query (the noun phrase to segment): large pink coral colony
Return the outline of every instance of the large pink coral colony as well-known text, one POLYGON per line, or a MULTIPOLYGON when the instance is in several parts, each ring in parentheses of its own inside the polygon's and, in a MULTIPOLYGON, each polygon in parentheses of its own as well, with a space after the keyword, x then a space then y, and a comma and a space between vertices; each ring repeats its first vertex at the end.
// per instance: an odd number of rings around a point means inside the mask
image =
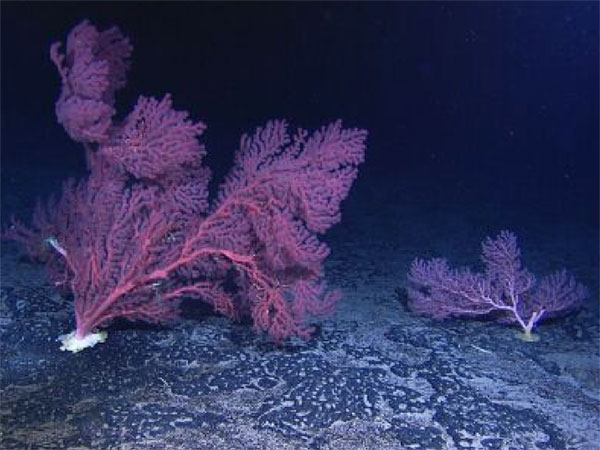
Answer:
POLYGON ((207 191, 211 172, 202 164, 205 150, 198 140, 206 126, 189 120, 187 113, 174 110, 169 94, 161 100, 141 97, 132 112, 121 122, 114 121, 114 94, 125 82, 132 46, 116 27, 100 32, 86 20, 69 32, 64 55, 58 43, 51 47, 51 56, 62 78, 62 91, 56 105, 56 116, 71 138, 85 145, 90 175, 86 180, 65 182, 61 197, 35 209, 33 230, 16 223, 8 234, 25 243, 31 254, 45 258, 53 281, 75 294, 76 339, 84 339, 95 329, 118 317, 162 323, 176 317, 180 298, 198 297, 211 304, 215 310, 233 319, 249 314, 257 330, 267 331, 277 342, 291 335, 307 337, 312 333, 306 317, 332 313, 340 294, 327 288, 322 278, 322 264, 330 249, 316 237, 340 220, 340 203, 347 195, 364 157, 366 130, 343 129, 339 121, 310 134, 300 128, 291 135, 285 121, 271 121, 251 135, 243 136, 233 167, 211 202, 207 191), (41 253, 37 242, 45 239, 54 250, 41 253))

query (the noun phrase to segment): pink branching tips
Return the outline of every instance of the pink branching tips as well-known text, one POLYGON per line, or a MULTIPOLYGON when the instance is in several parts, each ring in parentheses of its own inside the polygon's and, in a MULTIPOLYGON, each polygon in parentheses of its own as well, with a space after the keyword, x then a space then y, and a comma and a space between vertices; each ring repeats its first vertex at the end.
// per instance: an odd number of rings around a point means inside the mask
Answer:
POLYGON ((83 21, 72 30, 67 38, 66 54, 60 53, 60 43, 56 43, 51 46, 50 55, 58 70, 62 81, 61 95, 56 105, 56 112, 58 120, 73 139, 83 143, 99 143, 107 141, 114 113, 114 92, 125 85, 132 46, 116 27, 100 32, 87 21, 83 21))

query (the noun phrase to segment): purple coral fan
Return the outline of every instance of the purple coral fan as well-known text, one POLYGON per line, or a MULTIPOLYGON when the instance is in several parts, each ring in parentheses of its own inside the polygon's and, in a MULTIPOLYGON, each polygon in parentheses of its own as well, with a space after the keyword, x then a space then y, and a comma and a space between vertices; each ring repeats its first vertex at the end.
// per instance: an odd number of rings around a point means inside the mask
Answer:
POLYGON ((482 244, 482 259, 486 270, 482 273, 477 273, 468 268, 452 269, 444 258, 437 258, 430 260, 414 259, 408 276, 409 284, 408 288, 409 308, 415 312, 441 319, 451 317, 474 317, 481 316, 492 317, 500 322, 518 323, 522 330, 522 339, 527 340, 537 340, 531 333, 535 326, 542 320, 565 315, 578 308, 587 295, 587 290, 563 269, 543 278, 537 283, 535 276, 522 266, 516 236, 508 231, 503 231, 494 239, 487 237, 482 244))

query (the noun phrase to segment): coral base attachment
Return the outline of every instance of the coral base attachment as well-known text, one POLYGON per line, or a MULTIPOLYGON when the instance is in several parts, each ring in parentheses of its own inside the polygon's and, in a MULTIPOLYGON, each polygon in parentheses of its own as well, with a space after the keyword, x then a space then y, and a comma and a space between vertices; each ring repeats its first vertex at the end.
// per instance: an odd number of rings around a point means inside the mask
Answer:
POLYGON ((82 338, 78 338, 75 331, 60 336, 56 339, 62 343, 60 350, 63 351, 69 351, 75 353, 82 351, 86 348, 93 347, 97 344, 105 342, 107 337, 107 332, 105 331, 94 332, 88 334, 82 338))
POLYGON ((539 335, 520 331, 516 331, 518 332, 515 332, 515 336, 519 339, 525 342, 538 342, 540 339, 539 335))

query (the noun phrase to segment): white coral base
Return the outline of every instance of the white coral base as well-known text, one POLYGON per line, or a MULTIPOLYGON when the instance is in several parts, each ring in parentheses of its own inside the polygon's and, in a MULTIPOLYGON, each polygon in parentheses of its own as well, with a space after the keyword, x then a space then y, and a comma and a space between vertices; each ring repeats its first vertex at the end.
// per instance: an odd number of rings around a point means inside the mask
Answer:
POLYGON ((93 332, 88 334, 82 338, 77 338, 75 331, 60 336, 56 339, 62 343, 60 350, 63 351, 69 351, 75 353, 79 352, 84 349, 90 347, 94 347, 96 344, 105 342, 107 335, 106 331, 93 332))

